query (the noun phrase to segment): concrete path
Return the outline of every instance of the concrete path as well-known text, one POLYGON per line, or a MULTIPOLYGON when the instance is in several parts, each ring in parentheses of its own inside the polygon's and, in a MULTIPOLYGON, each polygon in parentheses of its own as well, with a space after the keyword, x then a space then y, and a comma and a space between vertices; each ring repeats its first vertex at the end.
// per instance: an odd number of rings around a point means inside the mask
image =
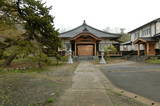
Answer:
POLYGON ((82 61, 77 68, 75 72, 75 74, 73 78, 73 84, 71 88, 67 90, 66 91, 63 96, 61 96, 56 105, 59 106, 113 106, 111 101, 109 97, 107 96, 106 89, 104 86, 104 85, 101 80, 102 80, 101 75, 101 73, 103 77, 103 74, 92 64, 86 61, 82 61))

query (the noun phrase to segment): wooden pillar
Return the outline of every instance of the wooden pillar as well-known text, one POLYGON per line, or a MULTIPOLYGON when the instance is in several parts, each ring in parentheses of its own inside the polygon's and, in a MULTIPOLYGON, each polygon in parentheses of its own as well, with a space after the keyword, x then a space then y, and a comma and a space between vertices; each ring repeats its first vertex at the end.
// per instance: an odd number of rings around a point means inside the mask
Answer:
POLYGON ((146 43, 147 46, 146 47, 147 50, 146 55, 150 55, 150 51, 149 50, 150 48, 149 43, 146 43))
POLYGON ((75 43, 75 47, 74 45, 75 49, 75 56, 77 56, 77 51, 76 47, 77 49, 76 45, 76 41, 75 43))
POLYGON ((138 44, 138 46, 137 55, 140 56, 140 44, 138 44))
POLYGON ((98 55, 95 53, 97 53, 96 50, 97 52, 96 48, 96 44, 95 42, 94 47, 95 45, 94 50, 95 48, 94 53, 95 51, 94 56, 98 55))
POLYGON ((144 46, 144 54, 147 55, 147 43, 145 43, 144 46))

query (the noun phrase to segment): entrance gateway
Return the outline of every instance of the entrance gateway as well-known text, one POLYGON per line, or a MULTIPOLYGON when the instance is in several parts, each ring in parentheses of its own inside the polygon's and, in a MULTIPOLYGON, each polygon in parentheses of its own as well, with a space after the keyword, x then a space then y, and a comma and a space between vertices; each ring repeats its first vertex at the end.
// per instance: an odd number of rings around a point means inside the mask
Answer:
POLYGON ((101 39, 96 37, 96 36, 88 32, 83 32, 79 34, 71 39, 71 43, 74 44, 74 50, 75 48, 74 53, 74 55, 77 56, 96 56, 97 54, 96 43, 100 41, 101 41, 101 39))
POLYGON ((60 51, 64 51, 67 52, 71 47, 73 55, 74 56, 99 56, 100 54, 101 49, 105 48, 103 47, 105 46, 109 46, 114 45, 117 49, 119 52, 120 44, 118 40, 121 36, 121 34, 117 34, 113 33, 105 32, 92 27, 86 24, 84 20, 84 23, 81 25, 73 29, 63 33, 61 33, 59 37, 61 38, 64 43, 63 44, 63 49, 59 49, 60 51))
POLYGON ((78 53, 76 54, 79 56, 93 56, 94 54, 94 50, 93 45, 78 45, 77 48, 78 53))

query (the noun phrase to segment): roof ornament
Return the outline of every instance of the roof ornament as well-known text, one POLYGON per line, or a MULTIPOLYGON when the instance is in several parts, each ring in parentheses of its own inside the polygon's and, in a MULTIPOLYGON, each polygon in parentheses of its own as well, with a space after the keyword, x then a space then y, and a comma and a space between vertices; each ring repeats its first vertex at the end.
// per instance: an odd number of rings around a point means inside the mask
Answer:
POLYGON ((86 21, 84 19, 83 24, 86 24, 86 21))
POLYGON ((88 32, 88 29, 86 27, 86 21, 84 19, 83 24, 84 25, 83 28, 84 26, 83 32, 88 32))
POLYGON ((86 26, 83 30, 83 32, 88 32, 88 28, 87 30, 86 26))

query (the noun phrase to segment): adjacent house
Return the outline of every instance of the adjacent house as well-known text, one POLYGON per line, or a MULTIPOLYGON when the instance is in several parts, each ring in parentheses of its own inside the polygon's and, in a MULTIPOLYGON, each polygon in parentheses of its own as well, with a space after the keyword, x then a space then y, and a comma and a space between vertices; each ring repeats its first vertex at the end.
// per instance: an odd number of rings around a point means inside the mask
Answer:
POLYGON ((118 40, 121 36, 121 34, 105 32, 98 29, 94 28, 91 26, 87 25, 85 21, 84 20, 83 24, 73 29, 66 32, 60 33, 60 38, 62 39, 63 43, 63 49, 60 50, 65 52, 71 49, 74 56, 98 56, 101 50, 104 46, 108 46, 113 45, 119 50, 120 46, 120 44, 118 40))
POLYGON ((124 51, 127 52, 131 52, 129 53, 136 51, 138 52, 136 53, 138 56, 143 55, 150 56, 159 55, 160 53, 160 18, 159 18, 157 19, 156 19, 141 26, 129 32, 130 36, 131 36, 131 40, 127 42, 121 44, 121 51, 124 52, 124 51), (125 48, 126 46, 126 50, 125 48))

